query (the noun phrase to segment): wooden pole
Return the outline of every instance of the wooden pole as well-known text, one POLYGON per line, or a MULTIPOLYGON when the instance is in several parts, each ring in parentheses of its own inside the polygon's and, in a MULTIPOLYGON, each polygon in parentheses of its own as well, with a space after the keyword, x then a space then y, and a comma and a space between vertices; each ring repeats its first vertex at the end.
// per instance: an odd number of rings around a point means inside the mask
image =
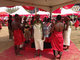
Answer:
POLYGON ((52 17, 52 12, 50 12, 50 21, 52 17))
POLYGON ((50 20, 51 22, 52 14, 52 6, 50 6, 50 20))
POLYGON ((37 13, 37 11, 35 7, 35 16, 37 13))

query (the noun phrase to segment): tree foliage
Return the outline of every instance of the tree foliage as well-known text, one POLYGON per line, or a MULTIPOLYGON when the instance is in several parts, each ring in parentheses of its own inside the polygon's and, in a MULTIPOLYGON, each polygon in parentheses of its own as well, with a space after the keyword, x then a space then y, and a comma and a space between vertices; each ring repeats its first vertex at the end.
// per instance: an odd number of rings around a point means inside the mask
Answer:
POLYGON ((17 11, 18 10, 19 10, 18 6, 17 8, 15 7, 13 8, 7 8, 6 11, 10 14, 11 14, 17 11))

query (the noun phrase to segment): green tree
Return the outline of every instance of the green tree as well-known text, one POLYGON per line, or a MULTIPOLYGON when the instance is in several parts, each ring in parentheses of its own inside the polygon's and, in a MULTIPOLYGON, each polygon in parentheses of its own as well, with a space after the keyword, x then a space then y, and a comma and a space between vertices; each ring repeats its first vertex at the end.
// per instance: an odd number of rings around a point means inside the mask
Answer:
POLYGON ((7 8, 6 11, 10 14, 11 14, 17 11, 18 10, 20 9, 18 7, 14 7, 12 8, 7 8))

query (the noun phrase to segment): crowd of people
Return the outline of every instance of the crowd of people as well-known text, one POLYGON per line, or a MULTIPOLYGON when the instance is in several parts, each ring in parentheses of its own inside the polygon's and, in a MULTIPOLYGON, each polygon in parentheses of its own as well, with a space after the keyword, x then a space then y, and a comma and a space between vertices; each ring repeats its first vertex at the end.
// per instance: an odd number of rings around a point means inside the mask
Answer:
POLYGON ((9 15, 8 25, 9 33, 9 39, 13 39, 14 40, 14 44, 15 54, 18 55, 23 55, 21 54, 20 54, 20 50, 23 49, 25 49, 27 43, 27 45, 32 41, 30 40, 34 40, 36 53, 35 52, 35 56, 41 56, 42 51, 43 53, 44 47, 44 43, 47 37, 50 41, 51 45, 52 48, 51 48, 53 51, 54 60, 58 59, 56 58, 61 59, 62 54, 63 50, 68 50, 70 46, 70 42, 71 28, 71 20, 69 16, 64 16, 66 17, 62 18, 61 15, 58 15, 56 18, 56 20, 52 19, 52 20, 49 18, 47 18, 45 17, 42 22, 40 19, 40 15, 37 15, 33 16, 31 20, 30 21, 26 20, 28 19, 26 16, 22 18, 22 17, 17 14, 13 17, 15 18, 13 20, 11 15, 9 15), (59 55, 59 57, 56 56, 59 55), (39 54, 38 52, 39 50, 39 54))

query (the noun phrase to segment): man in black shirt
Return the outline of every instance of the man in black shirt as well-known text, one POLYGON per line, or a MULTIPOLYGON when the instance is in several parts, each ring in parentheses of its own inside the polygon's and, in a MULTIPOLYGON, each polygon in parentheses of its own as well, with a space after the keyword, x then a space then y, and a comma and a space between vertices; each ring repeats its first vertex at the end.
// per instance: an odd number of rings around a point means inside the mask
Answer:
POLYGON ((12 28, 12 24, 11 26, 12 21, 12 17, 13 16, 9 15, 8 24, 9 35, 9 39, 13 39, 12 28))

